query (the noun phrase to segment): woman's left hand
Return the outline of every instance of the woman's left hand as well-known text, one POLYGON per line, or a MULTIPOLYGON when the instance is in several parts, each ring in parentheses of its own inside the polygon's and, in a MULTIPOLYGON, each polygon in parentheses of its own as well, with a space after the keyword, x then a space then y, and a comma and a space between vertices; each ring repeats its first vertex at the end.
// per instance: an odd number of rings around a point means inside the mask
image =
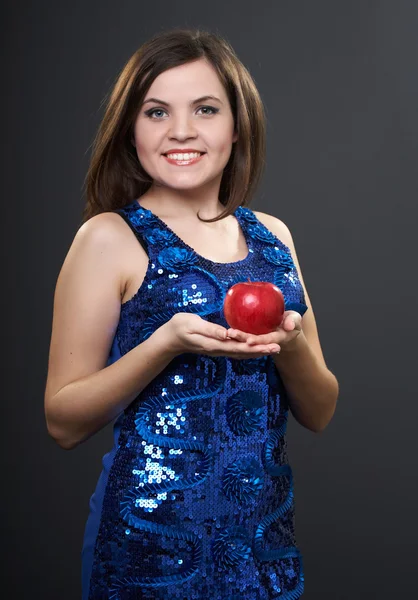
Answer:
POLYGON ((290 350, 294 347, 296 341, 302 330, 302 317, 297 311, 285 311, 280 326, 274 331, 267 334, 257 335, 248 333, 235 329, 229 328, 227 331, 227 336, 235 340, 244 342, 249 345, 258 344, 269 344, 274 343, 278 344, 283 351, 290 350))

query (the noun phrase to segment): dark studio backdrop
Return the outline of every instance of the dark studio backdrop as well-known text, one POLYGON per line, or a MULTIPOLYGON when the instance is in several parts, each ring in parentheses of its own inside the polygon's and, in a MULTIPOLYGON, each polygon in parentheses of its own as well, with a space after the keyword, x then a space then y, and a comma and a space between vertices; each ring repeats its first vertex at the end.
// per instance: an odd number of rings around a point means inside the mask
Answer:
POLYGON ((416 360, 418 145, 418 3, 414 0, 345 0, 203 3, 181 1, 57 2, 21 2, 4 7, 2 23, 3 142, 2 179, 3 314, 4 320, 2 468, 2 590, 9 588, 8 599, 74 600, 80 597, 80 552, 89 499, 101 469, 101 458, 113 445, 110 426, 73 451, 63 451, 46 435, 43 403, 56 279, 80 222, 83 203, 81 190, 95 133, 103 113, 101 102, 128 57, 152 34, 176 26, 197 26, 225 35, 253 76, 268 111, 267 171, 251 208, 279 216, 291 230, 314 309, 325 359, 341 385, 337 411, 328 428, 321 434, 310 433, 290 417, 288 431, 289 453, 295 476, 296 535, 305 560, 306 600, 395 600, 415 597, 417 558, 417 441, 416 360))

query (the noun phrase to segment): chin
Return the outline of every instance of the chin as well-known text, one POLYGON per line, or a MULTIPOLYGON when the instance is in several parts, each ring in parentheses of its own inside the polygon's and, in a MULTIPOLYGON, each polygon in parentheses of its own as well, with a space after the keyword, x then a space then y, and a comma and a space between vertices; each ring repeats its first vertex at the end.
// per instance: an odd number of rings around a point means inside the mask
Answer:
POLYGON ((191 190, 203 187, 211 183, 216 177, 208 179, 201 180, 200 178, 198 181, 196 177, 195 181, 192 177, 188 178, 184 178, 180 177, 178 179, 174 178, 169 181, 158 181, 158 185, 181 190, 191 190))

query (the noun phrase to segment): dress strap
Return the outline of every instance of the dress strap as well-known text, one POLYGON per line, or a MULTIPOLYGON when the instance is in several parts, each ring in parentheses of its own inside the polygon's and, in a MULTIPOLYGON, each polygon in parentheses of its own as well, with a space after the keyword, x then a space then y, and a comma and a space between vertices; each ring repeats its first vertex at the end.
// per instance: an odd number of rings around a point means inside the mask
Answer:
POLYGON ((122 209, 116 209, 111 212, 113 212, 118 213, 124 220, 129 226, 133 232, 135 236, 143 248, 147 255, 148 255, 148 249, 146 244, 144 240, 140 234, 135 228, 132 223, 125 211, 122 209))

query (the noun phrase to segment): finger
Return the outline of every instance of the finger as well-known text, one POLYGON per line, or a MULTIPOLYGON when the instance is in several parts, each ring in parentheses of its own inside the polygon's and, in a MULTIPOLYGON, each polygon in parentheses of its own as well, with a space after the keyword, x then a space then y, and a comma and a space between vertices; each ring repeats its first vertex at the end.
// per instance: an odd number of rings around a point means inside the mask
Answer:
POLYGON ((286 331, 292 331, 297 328, 297 324, 295 319, 293 318, 295 317, 288 317, 286 320, 285 324, 286 328, 286 331))
POLYGON ((248 344, 253 346, 258 345, 263 345, 275 343, 278 344, 277 335, 274 333, 259 335, 252 334, 238 330, 228 330, 228 334, 232 338, 238 341, 245 342, 248 344))
POLYGON ((272 344, 271 345, 255 346, 247 347, 246 349, 241 346, 237 349, 233 349, 229 350, 225 349, 225 353, 228 355, 235 356, 242 359, 249 358, 258 358, 263 356, 275 354, 280 352, 281 348, 278 344, 272 344))
POLYGON ((291 331, 295 329, 301 330, 302 319, 301 315, 295 311, 289 311, 285 316, 282 326, 286 331, 291 331))
MULTIPOLYGON (((244 342, 244 344, 238 340, 234 338, 235 339, 227 339, 222 343, 222 347, 227 351, 235 352, 240 353, 262 353, 277 352, 281 349, 279 343, 255 344, 250 346, 244 342)), ((238 333, 244 333, 246 336, 245 332, 240 332, 238 333)))
POLYGON ((177 313, 187 317, 188 319, 187 325, 188 333, 194 334, 201 335, 208 338, 225 340, 227 337, 227 329, 221 325, 216 324, 201 318, 199 315, 190 315, 186 313, 177 313))
POLYGON ((250 345, 259 344, 268 344, 277 343, 277 335, 273 333, 268 333, 270 334, 256 335, 249 335, 247 339, 247 343, 250 345))
POLYGON ((249 335, 248 333, 235 329, 231 328, 227 330, 227 334, 231 339, 242 342, 246 342, 249 335))
POLYGON ((295 329, 296 328, 296 324, 293 318, 294 317, 289 316, 285 321, 285 327, 287 331, 291 331, 295 329))
POLYGON ((222 327, 217 327, 215 332, 215 336, 217 339, 226 340, 227 338, 227 332, 226 328, 222 327))
POLYGON ((280 345, 276 343, 272 343, 268 344, 257 344, 251 345, 245 344, 244 346, 240 345, 238 349, 242 352, 243 351, 250 353, 255 353, 253 352, 262 353, 272 353, 279 352, 281 349, 280 345))
POLYGON ((227 338, 227 331, 224 327, 217 325, 207 323, 208 326, 204 328, 204 331, 198 332, 207 337, 209 337, 222 340, 226 340, 227 338))

